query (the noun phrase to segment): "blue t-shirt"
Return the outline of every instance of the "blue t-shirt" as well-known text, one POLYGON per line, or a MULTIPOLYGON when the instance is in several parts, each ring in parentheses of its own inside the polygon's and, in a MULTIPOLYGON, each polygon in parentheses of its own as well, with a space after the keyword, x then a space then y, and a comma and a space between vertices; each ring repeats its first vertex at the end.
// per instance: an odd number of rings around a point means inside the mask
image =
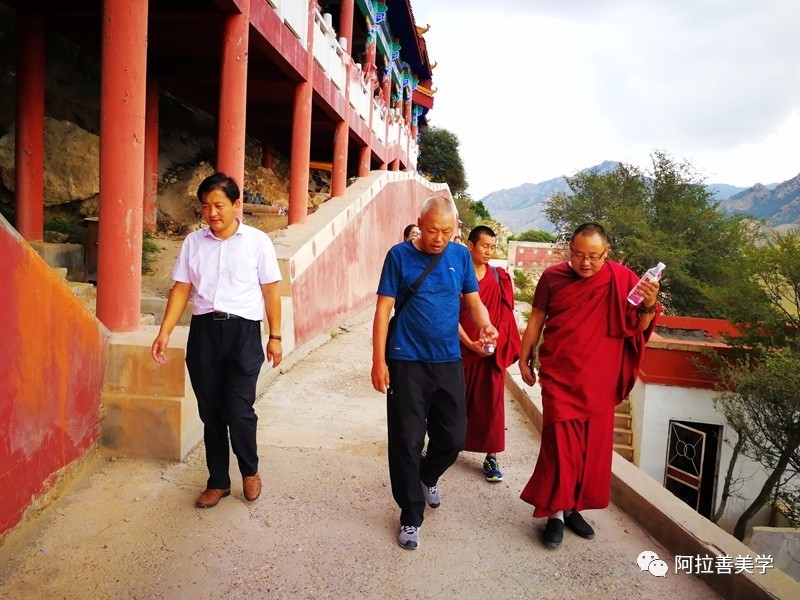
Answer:
MULTIPOLYGON (((461 360, 458 326, 459 320, 460 294, 478 292, 478 284, 470 254, 466 247, 455 243, 448 243, 443 250, 443 256, 399 313, 387 357, 396 360, 440 363, 461 360)), ((409 240, 396 245, 389 250, 384 263, 377 294, 394 298, 397 305, 434 256, 417 250, 409 240)))

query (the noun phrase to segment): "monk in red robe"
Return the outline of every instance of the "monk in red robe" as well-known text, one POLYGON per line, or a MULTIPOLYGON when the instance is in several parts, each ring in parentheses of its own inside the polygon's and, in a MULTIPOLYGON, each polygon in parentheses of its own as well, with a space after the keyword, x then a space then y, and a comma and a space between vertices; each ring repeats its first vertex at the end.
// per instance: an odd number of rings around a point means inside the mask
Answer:
POLYGON ((628 292, 639 283, 639 277, 627 267, 607 259, 610 249, 605 231, 600 225, 589 223, 577 228, 571 239, 569 260, 544 271, 537 285, 530 319, 522 340, 519 365, 523 381, 532 387, 537 379, 534 372, 535 350, 544 329, 544 339, 539 351, 539 379, 542 391, 543 421, 541 448, 534 472, 520 497, 535 507, 534 517, 549 517, 543 536, 545 545, 556 548, 561 544, 565 525, 579 536, 592 540, 595 532, 580 514, 581 510, 605 508, 609 504, 615 406, 627 396, 635 382, 644 356, 645 344, 653 329, 660 306, 657 302, 658 282, 644 282, 638 285, 644 301, 637 307, 627 302, 628 292))
POLYGON ((489 266, 489 262, 496 250, 496 233, 487 226, 478 226, 471 231, 467 242, 479 284, 479 296, 499 334, 498 340, 488 348, 480 338, 480 334, 462 300, 459 329, 460 333, 462 361, 465 375, 467 416, 467 431, 465 451, 486 452, 482 470, 487 481, 494 483, 502 481, 503 476, 499 466, 497 455, 505 449, 505 414, 504 409, 505 369, 519 358, 520 336, 514 313, 513 285, 507 272, 503 269, 489 266))

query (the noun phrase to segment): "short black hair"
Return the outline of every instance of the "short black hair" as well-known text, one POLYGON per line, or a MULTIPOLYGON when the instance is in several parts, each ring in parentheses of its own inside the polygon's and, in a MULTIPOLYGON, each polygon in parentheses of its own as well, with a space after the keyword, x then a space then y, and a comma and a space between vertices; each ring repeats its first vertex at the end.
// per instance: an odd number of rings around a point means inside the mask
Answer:
POLYGON ((479 225, 472 229, 467 239, 475 245, 479 240, 481 235, 485 234, 490 237, 496 238, 497 237, 495 233, 492 229, 487 226, 483 225, 479 225))
POLYGON ((597 223, 591 222, 582 224, 576 228, 569 241, 574 241, 577 236, 589 236, 596 235, 600 236, 604 243, 608 244, 608 237, 604 228, 597 223))
POLYGON ((224 173, 220 172, 216 172, 210 176, 206 177, 199 186, 197 192, 198 199, 202 203, 205 196, 209 193, 215 190, 219 190, 234 204, 240 197, 240 190, 235 180, 224 173))
POLYGON ((416 223, 412 223, 408 225, 404 228, 403 235, 403 239, 406 240, 409 236, 411 232, 414 227, 417 227, 416 223))

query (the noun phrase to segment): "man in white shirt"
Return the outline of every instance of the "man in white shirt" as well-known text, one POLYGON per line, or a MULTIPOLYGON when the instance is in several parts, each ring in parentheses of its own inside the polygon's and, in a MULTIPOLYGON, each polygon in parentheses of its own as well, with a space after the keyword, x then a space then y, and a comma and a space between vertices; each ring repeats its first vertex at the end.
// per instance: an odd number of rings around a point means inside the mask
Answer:
POLYGON ((266 357, 275 368, 282 361, 280 299, 278 286, 281 276, 272 242, 266 233, 242 223, 237 216, 241 204, 239 187, 233 179, 222 173, 215 173, 200 184, 198 191, 203 217, 208 226, 190 234, 185 238, 172 275, 175 284, 170 294, 160 331, 152 346, 152 356, 156 362, 164 364, 169 338, 194 290, 194 306, 186 353, 186 362, 204 428, 204 437, 209 475, 206 488, 195 501, 198 508, 211 508, 230 493, 228 435, 243 479, 243 490, 246 500, 253 501, 259 497, 262 486, 259 474, 256 436, 257 416, 253 407, 258 375, 265 359, 261 343, 260 323, 266 314, 269 330, 266 357))

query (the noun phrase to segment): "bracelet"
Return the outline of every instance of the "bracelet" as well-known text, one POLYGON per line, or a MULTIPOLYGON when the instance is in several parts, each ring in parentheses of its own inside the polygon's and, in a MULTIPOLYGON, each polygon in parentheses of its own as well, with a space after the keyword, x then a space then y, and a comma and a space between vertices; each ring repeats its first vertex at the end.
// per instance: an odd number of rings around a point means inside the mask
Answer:
POLYGON ((658 305, 657 301, 652 306, 648 307, 643 304, 640 304, 638 311, 642 314, 651 314, 655 313, 658 305))
POLYGON ((280 341, 282 340, 282 336, 280 335, 275 335, 269 334, 269 336, 268 336, 270 340, 275 340, 280 341))

